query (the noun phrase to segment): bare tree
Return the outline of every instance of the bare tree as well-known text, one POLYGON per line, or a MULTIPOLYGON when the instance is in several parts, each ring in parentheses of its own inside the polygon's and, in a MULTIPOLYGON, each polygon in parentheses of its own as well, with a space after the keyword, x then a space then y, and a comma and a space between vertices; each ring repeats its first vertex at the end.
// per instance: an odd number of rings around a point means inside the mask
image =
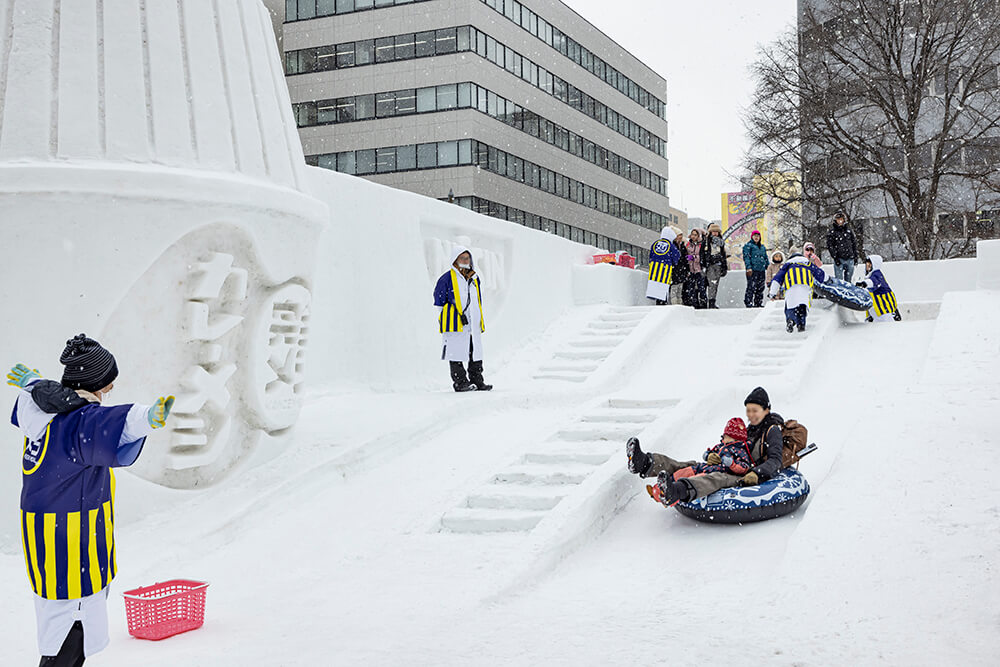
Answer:
POLYGON ((795 189, 775 178, 761 181, 772 185, 765 195, 782 206, 804 206, 802 234, 821 239, 815 221, 819 214, 841 209, 854 216, 895 220, 877 235, 886 243, 894 234, 910 256, 920 259, 969 253, 975 235, 995 235, 995 224, 970 219, 981 206, 1000 206, 1000 0, 830 0, 803 2, 798 28, 762 49, 752 68, 757 90, 743 118, 752 144, 743 167, 752 174, 801 172, 801 187, 795 189), (938 233, 938 214, 962 214, 963 224, 938 233))

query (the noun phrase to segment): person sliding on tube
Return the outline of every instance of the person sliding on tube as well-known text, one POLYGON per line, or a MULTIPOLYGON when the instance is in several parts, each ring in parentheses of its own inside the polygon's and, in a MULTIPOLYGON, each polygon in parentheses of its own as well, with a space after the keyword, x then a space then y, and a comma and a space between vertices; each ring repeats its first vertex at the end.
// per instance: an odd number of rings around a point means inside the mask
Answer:
POLYGON ((443 337, 442 359, 449 361, 453 387, 456 392, 479 391, 490 391, 493 385, 486 384, 483 377, 482 335, 485 331, 480 280, 476 272, 470 251, 462 246, 455 250, 451 268, 439 278, 434 291, 434 303, 439 309, 439 330, 443 337), (463 364, 468 361, 468 376, 463 364))
POLYGON ((865 261, 867 273, 865 279, 856 283, 856 286, 867 288, 872 294, 874 318, 871 310, 866 313, 866 322, 892 320, 900 321, 901 317, 895 295, 886 280, 882 272, 883 258, 878 255, 870 255, 865 261))
POLYGON ((115 479, 111 468, 131 466, 140 455, 147 435, 164 427, 175 397, 161 397, 152 405, 103 406, 119 372, 114 356, 97 342, 81 334, 68 341, 59 361, 65 366, 61 382, 42 379, 38 372, 20 363, 7 374, 8 384, 19 389, 10 422, 24 433, 25 441, 22 459, 21 531, 28 576, 34 594, 40 667, 76 667, 108 645, 107 599, 111 582, 117 571, 114 520, 115 479))
POLYGON ((769 295, 772 300, 776 299, 779 291, 783 286, 785 290, 785 305, 786 329, 790 334, 797 328, 799 332, 805 331, 806 319, 811 302, 813 285, 817 281, 826 282, 826 275, 823 270, 812 264, 808 258, 800 254, 794 254, 786 261, 772 279, 769 295))

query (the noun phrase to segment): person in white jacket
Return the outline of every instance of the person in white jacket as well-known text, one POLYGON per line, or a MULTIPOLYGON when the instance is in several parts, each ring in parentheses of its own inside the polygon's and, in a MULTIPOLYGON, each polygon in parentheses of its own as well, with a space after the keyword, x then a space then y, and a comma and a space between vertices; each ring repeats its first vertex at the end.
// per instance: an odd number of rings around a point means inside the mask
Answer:
POLYGON ((448 362, 455 392, 480 391, 490 391, 493 387, 485 382, 483 376, 483 356, 482 335, 486 330, 480 279, 476 272, 471 253, 467 248, 457 247, 454 252, 451 268, 438 279, 434 292, 434 303, 439 309, 439 330, 443 338, 442 358, 448 362), (468 362, 468 375, 464 366, 463 362, 468 362))
POLYGON ((826 275, 822 269, 814 265, 807 257, 797 253, 793 255, 785 262, 771 281, 769 295, 772 300, 776 299, 779 291, 783 286, 785 290, 785 305, 786 329, 790 334, 797 328, 799 332, 805 331, 806 320, 812 297, 813 286, 816 281, 826 282, 826 275))

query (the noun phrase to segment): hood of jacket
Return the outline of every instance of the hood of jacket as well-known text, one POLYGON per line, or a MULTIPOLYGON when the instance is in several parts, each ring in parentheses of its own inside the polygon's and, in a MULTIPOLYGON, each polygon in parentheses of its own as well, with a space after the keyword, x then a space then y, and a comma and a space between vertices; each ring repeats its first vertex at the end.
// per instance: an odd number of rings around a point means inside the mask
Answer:
POLYGON ((786 263, 796 264, 801 265, 808 265, 812 262, 808 258, 801 254, 795 253, 789 257, 786 261, 786 263))
POLYGON ((872 265, 872 271, 881 271, 883 264, 883 259, 880 255, 874 254, 868 256, 868 261, 870 261, 872 265))
POLYGON ((44 412, 50 414, 65 414, 85 406, 92 402, 98 402, 96 397, 88 393, 81 394, 77 391, 52 380, 40 380, 31 386, 31 397, 39 408, 44 412))
POLYGON ((772 253, 771 258, 772 262, 777 261, 777 257, 779 256, 782 258, 781 261, 784 262, 784 255, 783 253, 779 251, 774 251, 776 252, 772 253))
POLYGON ((661 238, 668 241, 672 241, 678 236, 671 226, 664 226, 661 231, 661 238))
POLYGON ((466 248, 462 246, 457 246, 454 250, 451 258, 451 262, 450 266, 454 267, 455 263, 460 255, 465 252, 468 252, 470 255, 470 267, 475 271, 475 266, 471 251, 466 248))

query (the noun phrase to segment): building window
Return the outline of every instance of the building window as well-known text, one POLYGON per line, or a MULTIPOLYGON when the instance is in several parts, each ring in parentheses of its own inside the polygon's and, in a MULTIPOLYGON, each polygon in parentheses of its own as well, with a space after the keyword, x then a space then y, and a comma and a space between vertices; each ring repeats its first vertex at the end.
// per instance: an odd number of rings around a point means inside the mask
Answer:
POLYGON ((432 168, 437 166, 437 145, 434 143, 422 144, 417 146, 417 167, 422 169, 425 168, 432 168))
POLYGON ((356 173, 359 175, 371 174, 375 172, 376 164, 375 149, 356 150, 356 173))

